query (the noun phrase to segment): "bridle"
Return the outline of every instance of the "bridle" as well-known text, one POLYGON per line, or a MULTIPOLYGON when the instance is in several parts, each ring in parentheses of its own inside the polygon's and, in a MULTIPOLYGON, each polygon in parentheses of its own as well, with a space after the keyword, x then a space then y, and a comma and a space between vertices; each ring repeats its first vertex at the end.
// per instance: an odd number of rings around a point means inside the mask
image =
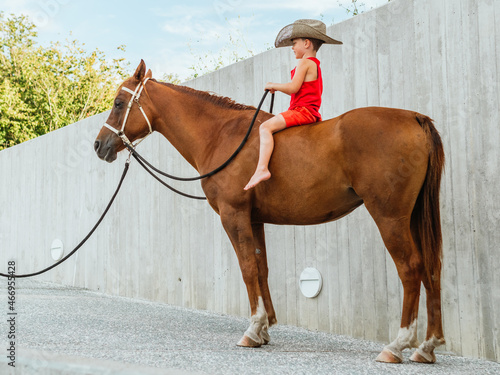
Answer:
POLYGON ((139 99, 147 81, 150 79, 146 78, 138 84, 134 91, 131 90, 126 87, 122 87, 121 89, 131 94, 132 96, 127 106, 127 108, 121 129, 118 130, 107 123, 104 124, 104 126, 113 132, 119 137, 120 137, 125 145, 133 149, 148 136, 153 132, 152 126, 142 106, 139 101, 139 99), (135 144, 130 141, 124 132, 126 124, 132 105, 134 102, 137 104, 147 123, 149 128, 149 133, 145 136, 137 141, 135 144))

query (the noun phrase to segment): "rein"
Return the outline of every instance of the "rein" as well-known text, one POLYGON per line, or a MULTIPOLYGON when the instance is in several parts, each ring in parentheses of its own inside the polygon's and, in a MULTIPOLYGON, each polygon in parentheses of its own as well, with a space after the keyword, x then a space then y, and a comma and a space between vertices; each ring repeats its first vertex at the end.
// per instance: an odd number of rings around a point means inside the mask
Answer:
MULTIPOLYGON (((203 179, 211 176, 217 173, 226 167, 239 153, 246 143, 250 135, 256 119, 269 90, 265 90, 253 117, 246 134, 239 146, 225 162, 210 172, 199 176, 191 177, 180 177, 171 175, 156 168, 137 152, 135 148, 145 137, 135 144, 135 145, 130 142, 123 132, 129 111, 128 107, 127 112, 120 132, 106 123, 105 126, 110 129, 121 138, 124 144, 131 154, 138 162, 149 174, 166 187, 178 194, 193 199, 202 200, 206 200, 206 197, 190 195, 191 194, 184 193, 174 188, 159 178, 154 172, 168 178, 180 181, 194 181, 203 179)), ((139 96, 135 97, 136 93, 141 85, 143 88, 147 78, 144 83, 140 83, 134 92, 126 88, 122 88, 127 91, 133 94, 128 106, 131 106, 132 101, 135 101, 139 106, 150 128, 150 133, 147 135, 151 134, 151 126, 149 121, 138 101, 142 87, 139 91, 139 96)), ((270 114, 273 110, 275 94, 272 92, 270 107, 270 114)))
MULTIPOLYGON (((226 167, 236 156, 241 150, 247 141, 261 107, 269 91, 266 90, 257 108, 245 137, 235 152, 222 165, 210 172, 200 176, 189 178, 183 178, 170 175, 161 171, 154 167, 135 151, 135 147, 146 138, 144 137, 134 144, 128 139, 124 133, 126 123, 133 101, 138 105, 149 126, 149 136, 152 132, 152 126, 143 109, 139 102, 140 96, 145 84, 149 78, 147 78, 133 91, 123 86, 122 89, 132 94, 132 98, 129 102, 122 126, 121 130, 117 130, 105 122, 105 126, 121 138, 130 153, 146 171, 166 187, 180 195, 194 199, 206 200, 206 197, 198 197, 181 192, 172 187, 167 184, 151 171, 151 169, 158 173, 170 178, 182 181, 188 181, 199 180, 213 175, 226 167)), ((93 234, 101 223, 111 207, 120 189, 129 169, 130 163, 130 155, 125 164, 123 172, 117 187, 103 213, 94 226, 81 242, 66 256, 52 265, 34 273, 24 274, 19 275, 12 273, 0 273, 0 277, 5 277, 10 279, 19 278, 26 278, 36 276, 44 273, 54 268, 64 262, 77 252, 93 234)), ((274 102, 274 92, 271 99, 270 112, 272 113, 274 102)))

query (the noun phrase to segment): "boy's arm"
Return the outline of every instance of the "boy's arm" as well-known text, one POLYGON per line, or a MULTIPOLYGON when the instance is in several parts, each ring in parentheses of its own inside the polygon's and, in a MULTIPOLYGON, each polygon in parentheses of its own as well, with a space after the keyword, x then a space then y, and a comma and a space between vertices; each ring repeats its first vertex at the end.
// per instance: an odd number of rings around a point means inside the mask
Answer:
POLYGON ((289 95, 294 94, 298 92, 304 81, 307 73, 312 63, 316 67, 315 63, 307 59, 302 59, 298 62, 293 79, 287 83, 274 83, 270 82, 266 84, 265 89, 270 91, 272 93, 279 91, 289 95))

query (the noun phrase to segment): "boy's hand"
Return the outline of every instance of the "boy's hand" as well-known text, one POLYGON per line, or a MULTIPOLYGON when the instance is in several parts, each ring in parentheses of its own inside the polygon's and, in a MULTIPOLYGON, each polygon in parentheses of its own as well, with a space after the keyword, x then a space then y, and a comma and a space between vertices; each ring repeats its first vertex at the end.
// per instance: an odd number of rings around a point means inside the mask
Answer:
POLYGON ((277 90, 273 88, 274 86, 275 85, 271 82, 268 82, 265 87, 265 90, 269 90, 271 94, 274 94, 276 91, 277 90))

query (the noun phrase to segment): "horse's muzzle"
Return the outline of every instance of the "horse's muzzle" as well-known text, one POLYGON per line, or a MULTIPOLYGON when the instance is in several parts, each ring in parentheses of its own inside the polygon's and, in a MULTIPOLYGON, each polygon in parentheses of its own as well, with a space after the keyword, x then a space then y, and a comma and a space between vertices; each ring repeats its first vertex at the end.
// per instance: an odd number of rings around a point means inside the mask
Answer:
POLYGON ((104 141, 98 139, 97 138, 94 144, 94 149, 97 155, 101 160, 104 160, 110 163, 117 159, 117 153, 114 146, 113 142, 108 141, 110 140, 104 141))

